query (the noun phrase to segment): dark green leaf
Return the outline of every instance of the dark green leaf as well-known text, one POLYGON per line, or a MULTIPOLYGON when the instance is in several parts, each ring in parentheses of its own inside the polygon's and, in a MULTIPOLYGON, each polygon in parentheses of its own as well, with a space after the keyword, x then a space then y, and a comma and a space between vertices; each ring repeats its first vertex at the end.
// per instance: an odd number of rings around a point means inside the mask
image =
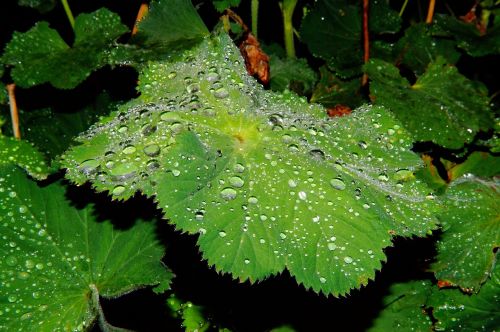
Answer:
POLYGON ((47 22, 39 22, 31 29, 24 33, 15 32, 11 40, 7 45, 1 61, 7 65, 13 66, 11 75, 16 84, 22 87, 29 87, 48 82, 57 88, 66 89, 74 88, 86 78, 95 70, 108 64, 109 51, 113 47, 113 43, 119 36, 128 31, 127 27, 120 23, 120 17, 106 9, 102 8, 91 14, 80 14, 75 21, 75 42, 73 47, 69 47, 55 30, 50 28, 47 22))
POLYGON ((23 140, 18 140, 13 138, 0 135, 0 167, 12 164, 20 167, 26 170, 29 175, 36 179, 43 180, 49 175, 50 171, 45 162, 44 156, 29 143, 23 140))
POLYGON ((415 84, 411 85, 405 78, 401 77, 399 71, 395 66, 378 59, 372 59, 365 65, 365 69, 371 79, 370 94, 375 104, 383 105, 389 108, 414 136, 417 141, 430 141, 447 148, 457 149, 462 147, 464 143, 470 142, 478 131, 487 130, 493 125, 493 120, 489 105, 488 97, 477 90, 472 82, 460 74, 454 66, 447 65, 441 57, 436 62, 432 63, 424 74, 418 78, 415 84))
POLYGON ((226 9, 232 7, 238 7, 241 1, 242 0, 212 0, 212 2, 214 6, 219 13, 221 13, 226 9))
POLYGON ((134 226, 126 230, 116 230, 109 221, 97 221, 91 206, 76 210, 66 199, 64 187, 57 183, 41 188, 26 177, 22 171, 15 166, 0 166, 0 199, 2 206, 0 213, 2 240, 0 244, 0 267, 2 282, 0 289, 0 331, 69 331, 82 330, 92 324, 97 314, 96 296, 115 297, 148 285, 168 284, 173 276, 160 262, 164 252, 155 235, 155 225, 151 222, 136 222, 134 226))
POLYGON ((423 236, 435 227, 435 202, 428 197, 429 189, 414 178, 413 173, 422 162, 410 150, 412 139, 383 107, 360 107, 353 116, 336 119, 325 118, 325 110, 291 94, 278 94, 265 90, 247 75, 240 53, 226 34, 209 38, 192 50, 185 52, 181 61, 151 63, 140 76, 141 97, 125 106, 80 137, 81 145, 70 148, 63 161, 69 179, 80 184, 90 180, 98 191, 108 191, 117 199, 126 199, 138 191, 155 198, 169 220, 184 231, 199 235, 198 242, 205 258, 220 271, 229 272, 243 280, 259 280, 288 268, 297 281, 317 291, 339 295, 367 283, 384 258, 383 248, 390 245, 391 234, 423 236))
POLYGON ((496 24, 488 29, 486 34, 483 36, 473 23, 466 23, 448 15, 436 15, 433 30, 437 34, 448 36, 455 39, 458 46, 464 50, 470 55, 476 57, 484 56, 490 54, 500 54, 500 24, 496 24))
POLYGON ((360 91, 361 81, 358 77, 350 80, 343 80, 337 77, 324 66, 320 67, 320 79, 314 90, 310 102, 319 103, 327 107, 333 107, 339 104, 348 106, 353 109, 364 103, 364 101, 360 91))
POLYGON ((138 38, 148 47, 155 47, 171 51, 174 49, 180 49, 189 47, 198 42, 205 36, 209 34, 209 32, 190 0, 157 0, 152 2, 148 15, 139 24, 138 38))
POLYGON ((400 31, 401 25, 402 20, 398 13, 391 8, 388 0, 374 0, 370 1, 369 14, 369 29, 370 33, 379 34, 394 34, 400 31))
POLYGON ((18 0, 18 5, 33 8, 37 10, 42 13, 45 13, 51 11, 55 6, 56 0, 18 0))
POLYGON ((485 152, 474 152, 468 157, 466 161, 453 167, 453 168, 447 171, 451 180, 456 179, 468 173, 471 173, 477 176, 484 177, 492 177, 500 174, 500 156, 495 156, 485 152))
POLYGON ((273 91, 281 91, 288 89, 302 95, 306 95, 310 93, 317 79, 317 73, 311 69, 305 59, 287 58, 283 59, 277 56, 270 55, 270 86, 273 91))
POLYGON ((431 283, 427 281, 412 281, 412 282, 393 284, 390 289, 390 294, 384 297, 383 302, 384 307, 375 320, 368 332, 404 331, 427 332, 431 330, 432 324, 430 317, 424 312, 424 306, 431 293, 431 283))
POLYGON ((490 331, 496 331, 500 325, 500 314, 499 310, 500 306, 500 265, 497 264, 489 280, 483 286, 478 294, 468 295, 463 293, 457 289, 447 289, 435 290, 427 304, 432 310, 432 314, 437 321, 435 324, 435 331, 459 331, 463 332, 490 331))
POLYGON ((438 251, 437 262, 433 264, 432 269, 439 280, 447 281, 464 289, 478 291, 482 283, 488 278, 495 263, 496 249, 500 244, 500 209, 498 204, 500 197, 496 183, 483 180, 470 175, 453 181, 445 196, 447 210, 438 217, 442 221, 443 235, 438 245, 438 251))

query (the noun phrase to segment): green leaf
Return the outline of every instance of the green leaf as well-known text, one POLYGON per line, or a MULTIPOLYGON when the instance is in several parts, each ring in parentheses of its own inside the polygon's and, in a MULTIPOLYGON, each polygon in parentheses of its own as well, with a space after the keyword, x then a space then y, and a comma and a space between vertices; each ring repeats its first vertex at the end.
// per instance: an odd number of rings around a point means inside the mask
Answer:
POLYGON ((0 135, 0 166, 11 165, 16 165, 26 170, 27 173, 34 178, 40 180, 45 179, 49 174, 51 172, 47 166, 43 155, 29 143, 23 140, 18 140, 14 138, 0 135))
POLYGON ((500 246, 500 210, 498 203, 500 197, 496 183, 480 179, 470 175, 456 180, 452 183, 445 196, 447 209, 439 215, 443 229, 443 234, 438 246, 437 262, 432 265, 432 269, 439 280, 447 281, 464 289, 478 291, 482 283, 488 278, 495 263, 496 257, 495 249, 500 246))
POLYGON ((404 37, 399 40, 396 45, 395 50, 397 61, 407 66, 419 75, 423 73, 431 62, 435 62, 438 56, 445 58, 448 64, 456 64, 461 54, 455 50, 455 41, 438 38, 434 38, 431 32, 429 25, 425 23, 420 23, 413 25, 406 29, 404 37))
POLYGON ((240 4, 241 0, 212 0, 212 2, 214 6, 219 13, 221 13, 226 9, 232 7, 238 7, 240 4))
POLYGON ((154 223, 140 221, 127 230, 118 230, 108 221, 97 220, 91 205, 77 210, 65 197, 65 188, 58 182, 42 188, 27 178, 19 168, 12 166, 0 166, 0 199, 2 206, 0 213, 2 240, 0 244, 0 267, 2 282, 0 289, 0 330, 11 331, 26 331, 35 329, 39 331, 57 331, 80 330, 91 325, 96 318, 98 303, 94 302, 98 295, 105 297, 116 297, 147 285, 168 284, 173 276, 160 262, 164 250, 156 238, 154 223))
POLYGON ((208 35, 209 32, 190 0, 157 0, 152 2, 148 15, 139 24, 137 38, 148 47, 155 47, 169 51, 187 48, 199 42, 203 37, 208 35))
POLYGON ((416 83, 412 85, 404 78, 400 76, 399 71, 395 66, 378 59, 371 59, 364 67, 371 80, 370 93, 374 103, 388 107, 414 136, 417 141, 431 141, 446 148, 457 149, 462 147, 464 143, 471 142, 477 132, 491 128, 493 121, 487 96, 479 92, 472 82, 460 74, 454 66, 447 65, 442 58, 432 63, 424 74, 417 79, 416 83))
POLYGON ((466 174, 471 173, 477 176, 484 177, 492 177, 500 174, 500 157, 484 152, 475 151, 464 162, 455 166, 448 171, 449 176, 450 180, 454 180, 466 174))
POLYGON ((292 94, 278 94, 265 90, 246 73, 240 53, 226 34, 207 39, 197 47, 184 53, 182 62, 153 62, 140 76, 141 97, 105 119, 78 139, 82 143, 66 152, 63 162, 68 178, 79 184, 90 180, 97 191, 109 191, 115 199, 126 199, 138 191, 155 198, 166 217, 180 229, 192 234, 199 234, 198 243, 205 259, 219 271, 229 272, 243 280, 260 280, 288 268, 297 281, 317 291, 339 295, 368 282, 385 258, 383 248, 390 245, 391 234, 424 236, 435 227, 435 202, 427 197, 429 189, 414 178, 413 173, 422 162, 411 150, 412 139, 384 108, 366 106, 355 111, 355 115, 338 119, 326 119, 324 109, 292 94))
POLYGON ((405 283, 398 283, 391 286, 390 290, 390 294, 384 297, 383 302, 384 307, 375 320, 368 332, 375 332, 379 331, 383 332, 396 330, 405 331, 426 332, 431 330, 432 322, 430 318, 424 311, 424 306, 431 293, 431 283, 427 281, 413 281, 405 283))
POLYGON ((327 107, 333 107, 339 104, 348 106, 353 109, 364 103, 363 97, 360 92, 361 82, 359 78, 355 78, 350 80, 343 80, 338 77, 327 69, 325 65, 320 68, 320 79, 314 90, 310 101, 314 103, 319 103, 327 107))
POLYGON ((50 109, 43 109, 23 113, 21 117, 21 126, 24 130, 22 136, 27 140, 31 142, 51 159, 53 160, 68 148, 73 138, 87 129, 103 115, 109 114, 110 110, 117 105, 112 103, 108 95, 103 94, 98 96, 95 102, 80 110, 69 113, 55 112, 50 109))
POLYGON ((306 95, 310 93, 317 79, 317 75, 315 71, 310 68, 306 59, 286 58, 283 59, 277 56, 270 55, 270 86, 273 91, 281 91, 288 89, 302 95, 306 95))
POLYGON ((463 49, 470 55, 474 57, 479 57, 491 54, 500 54, 500 24, 496 24, 488 29, 486 35, 481 35, 480 31, 476 28, 474 24, 461 21, 454 17, 448 15, 438 14, 435 18, 433 29, 435 33, 449 37, 454 38, 459 48, 463 49))
POLYGON ((205 316, 203 307, 194 304, 188 301, 184 302, 177 298, 175 294, 172 294, 167 301, 167 304, 174 314, 174 317, 180 318, 182 321, 182 326, 186 332, 203 332, 209 329, 211 324, 205 316))
POLYGON ((7 45, 1 61, 5 64, 12 66, 11 76, 17 85, 26 88, 48 82, 55 87, 63 89, 70 89, 75 87, 89 76, 91 72, 108 64, 109 53, 116 39, 129 30, 120 21, 120 17, 104 8, 89 14, 80 14, 75 21, 75 41, 72 47, 68 46, 55 29, 50 28, 47 22, 39 22, 31 29, 25 33, 15 32, 11 40, 7 45))
MULTIPOLYGON (((341 78, 346 79, 361 74, 363 61, 362 38, 362 15, 360 11, 361 6, 351 5, 349 1, 343 0, 321 0, 316 2, 312 11, 304 18, 301 29, 301 38, 313 55, 325 60, 332 71, 341 78)), ((370 22, 370 31, 378 34, 383 33, 394 33, 400 30, 400 17, 388 5, 385 1, 370 1, 370 10, 377 13, 370 22)))
POLYGON ((437 321, 435 324, 435 331, 461 331, 465 332, 482 331, 495 331, 500 325, 500 315, 499 311, 500 305, 500 265, 497 264, 489 280, 483 286, 478 294, 468 295, 456 289, 443 289, 434 291, 427 305, 432 308, 432 314, 437 321))
POLYGON ((51 11, 55 6, 56 1, 54 0, 18 0, 18 5, 33 8, 37 10, 41 13, 45 13, 51 11))

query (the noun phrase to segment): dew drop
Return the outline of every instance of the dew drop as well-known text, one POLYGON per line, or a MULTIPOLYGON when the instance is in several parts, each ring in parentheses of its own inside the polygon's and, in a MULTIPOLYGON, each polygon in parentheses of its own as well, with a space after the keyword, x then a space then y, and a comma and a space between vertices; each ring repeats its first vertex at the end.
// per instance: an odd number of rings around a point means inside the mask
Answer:
POLYGON ((367 149, 368 145, 365 141, 360 141, 359 143, 358 141, 358 146, 363 149, 367 149))
POLYGON ((79 167, 80 171, 84 174, 87 175, 91 174, 96 171, 100 164, 99 161, 98 161, 94 159, 89 159, 82 162, 79 167))
POLYGON ((256 204, 258 203, 258 199, 256 197, 252 196, 248 198, 248 202, 251 204, 256 204))
POLYGON ((219 233, 218 233, 221 238, 225 237, 227 235, 225 231, 219 231, 219 233))
POLYGON ((214 92, 214 96, 219 99, 223 99, 229 96, 229 92, 223 87, 220 88, 215 90, 214 92))
POLYGON ((343 259, 346 264, 350 264, 354 261, 353 260, 350 256, 345 256, 344 259, 343 259))
POLYGON ((118 128, 118 132, 120 133, 124 133, 128 131, 128 127, 126 126, 121 126, 118 128))
POLYGON ((146 146, 145 146, 143 150, 144 153, 148 156, 153 157, 159 155, 160 151, 160 149, 159 145, 155 144, 150 144, 146 146))
POLYGON ((116 196, 122 195, 125 191, 125 187, 123 186, 115 186, 113 190, 112 189, 112 194, 116 196))
POLYGON ((148 124, 144 126, 143 126, 142 130, 142 134, 145 136, 149 136, 155 132, 156 132, 157 128, 155 125, 152 125, 148 124))
POLYGON ((234 200, 236 198, 237 194, 236 190, 235 190, 232 188, 226 188, 222 190, 220 194, 222 198, 228 201, 230 200, 234 200))
POLYGON ((286 237, 287 237, 285 233, 280 233, 279 235, 281 239, 286 239, 286 237))
POLYGON ((27 272, 23 271, 18 273, 18 278, 22 280, 25 280, 29 278, 30 274, 27 272))
POLYGON ((8 301, 11 303, 13 303, 17 301, 17 296, 15 295, 9 295, 8 297, 8 301))
POLYGON ((322 284, 326 283, 327 279, 323 277, 320 277, 319 280, 322 284))
POLYGON ((289 179, 288 182, 289 187, 291 188, 295 188, 297 185, 296 181, 292 180, 294 179, 289 179))
POLYGON ((168 79, 174 79, 177 75, 178 74, 174 71, 170 72, 167 76, 168 79))
POLYGON ((133 146, 131 145, 126 146, 122 151, 125 154, 134 154, 132 153, 136 152, 136 148, 133 146))
POLYGON ((15 256, 8 256, 5 261, 7 265, 12 267, 16 265, 17 264, 17 260, 15 256))
POLYGON ((242 164, 238 163, 234 165, 234 171, 238 173, 243 173, 245 169, 245 168, 242 164))
POLYGON ((174 169, 171 171, 173 176, 176 177, 178 177, 180 174, 181 173, 180 170, 174 169))
POLYGON ((195 217, 196 221, 202 221, 204 218, 204 213, 202 211, 198 211, 197 213, 196 211, 195 217))
POLYGON ((35 263, 31 260, 26 260, 25 263, 25 267, 29 269, 32 269, 35 265, 35 263))
POLYGON ((244 182, 241 178, 237 176, 234 176, 229 179, 229 183, 234 187, 239 188, 243 187, 244 183, 244 182))
POLYGON ((330 180, 330 185, 335 189, 340 190, 344 190, 346 188, 346 184, 345 183, 342 179, 336 178, 330 180))
POLYGON ((245 264, 249 264, 250 262, 250 260, 249 259, 245 259, 244 262, 245 264))
POLYGON ((329 250, 332 251, 336 249, 337 247, 337 245, 335 243, 331 242, 329 244, 328 242, 328 246, 327 244, 329 250))
POLYGON ((302 191, 301 190, 298 194, 299 199, 304 200, 308 199, 307 198, 307 196, 306 192, 302 191))
POLYGON ((378 179, 381 181, 388 181, 389 179, 386 173, 381 173, 380 175, 379 173, 378 179))
POLYGON ((325 155, 323 151, 319 149, 314 149, 309 152, 309 153, 313 159, 320 160, 321 160, 325 159, 325 155))

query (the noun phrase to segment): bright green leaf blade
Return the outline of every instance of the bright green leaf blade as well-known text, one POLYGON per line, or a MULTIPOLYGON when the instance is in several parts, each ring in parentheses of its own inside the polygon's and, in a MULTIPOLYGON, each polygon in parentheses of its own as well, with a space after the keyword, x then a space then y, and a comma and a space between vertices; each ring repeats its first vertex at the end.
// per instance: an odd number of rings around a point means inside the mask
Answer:
POLYGON ((221 13, 226 9, 232 7, 238 7, 241 1, 242 0, 212 0, 212 2, 214 6, 219 13, 221 13))
POLYGON ((412 281, 412 282, 393 284, 390 289, 390 294, 384 297, 383 301, 384 307, 375 320, 368 332, 404 331, 427 332, 431 330, 432 322, 430 318, 424 311, 424 306, 431 293, 431 283, 426 281, 412 281))
POLYGON ((210 321, 206 317, 202 306, 195 305, 189 301, 185 302, 181 301, 174 293, 167 299, 167 304, 174 316, 174 317, 182 319, 182 326, 186 332, 204 332, 208 330, 211 326, 210 321))
POLYGON ((42 13, 45 13, 52 10, 54 8, 56 1, 54 0, 18 0, 18 5, 33 8, 37 10, 42 13))
POLYGON ((495 176, 500 175, 500 157, 484 152, 475 151, 464 162, 453 167, 453 168, 447 171, 451 180, 454 180, 466 174, 471 173, 477 176, 482 177, 491 177, 495 176))
POLYGON ((465 332, 488 331, 497 331, 500 325, 500 265, 497 264, 489 280, 483 286, 478 294, 468 295, 463 293, 457 289, 447 289, 435 290, 427 304, 428 307, 432 308, 432 314, 437 321, 435 324, 436 331, 461 331, 465 332))
POLYGON ((317 74, 309 66, 305 59, 286 58, 284 59, 271 55, 269 64, 270 66, 270 86, 273 91, 281 91, 288 89, 301 95, 305 95, 310 93, 317 79, 317 74))
POLYGON ((23 140, 18 140, 11 137, 0 136, 0 166, 3 166, 11 164, 16 165, 26 170, 29 175, 36 179, 40 180, 44 179, 49 175, 50 171, 46 164, 45 157, 29 143, 23 140))
POLYGON ((139 23, 138 39, 142 40, 145 45, 149 47, 153 46, 169 50, 186 48, 200 41, 203 37, 208 35, 209 31, 193 6, 190 0, 158 0, 152 2, 149 12, 145 19, 139 23))
POLYGON ((141 287, 163 283, 168 284, 173 275, 159 262, 165 250, 156 239, 154 222, 138 222, 128 230, 116 230, 109 221, 97 221, 90 206, 78 210, 66 200, 64 187, 57 183, 41 188, 34 182, 28 179, 19 168, 11 166, 0 166, 0 200, 2 204, 0 214, 2 241, 0 245, 0 270, 2 274, 0 293, 0 330, 11 331, 27 331, 35 328, 39 331, 59 331, 76 330, 93 322, 96 317, 96 308, 90 297, 90 286, 95 285, 102 297, 115 297, 141 287))
POLYGON ((182 62, 153 62, 140 76, 141 97, 104 120, 80 137, 81 145, 72 147, 65 155, 63 162, 68 178, 79 184, 90 180, 98 191, 109 191, 116 199, 126 199, 138 190, 155 198, 167 218, 183 231, 200 234, 198 242, 205 258, 220 271, 229 272, 241 279, 259 280, 288 268, 298 281, 315 290, 338 295, 367 283, 385 257, 382 249, 390 244, 391 234, 423 236, 435 227, 434 212, 437 204, 427 197, 429 189, 412 175, 422 161, 410 149, 413 140, 384 108, 366 106, 357 110, 354 116, 334 120, 325 118, 325 109, 290 94, 278 94, 265 90, 247 75, 239 52, 226 35, 212 37, 184 54, 182 62))
POLYGON ((488 97, 479 92, 471 81, 459 74, 455 67, 445 64, 442 58, 432 63, 424 74, 418 78, 414 85, 410 85, 406 79, 400 76, 398 69, 393 65, 378 59, 372 59, 364 67, 371 80, 370 93, 375 103, 388 107, 413 135, 417 141, 430 141, 447 148, 457 149, 462 147, 464 143, 471 142, 477 132, 482 130, 487 131, 493 124, 492 114, 488 104, 488 97))
POLYGON ((448 36, 455 39, 458 46, 466 51, 470 55, 476 57, 500 53, 500 24, 496 23, 486 31, 486 34, 482 35, 476 27, 474 23, 466 23, 452 16, 440 14, 441 15, 436 15, 433 29, 437 35, 438 34, 448 36))
POLYGON ((11 75, 15 83, 22 87, 29 87, 48 82, 57 88, 70 89, 75 87, 89 76, 91 72, 107 64, 109 53, 113 46, 113 42, 121 35, 129 30, 120 21, 120 17, 106 9, 102 8, 90 14, 80 14, 75 21, 75 44, 70 48, 55 30, 50 28, 47 22, 39 22, 31 29, 24 33, 15 32, 11 41, 7 44, 2 60, 4 64, 13 66, 11 75))
POLYGON ((440 214, 439 218, 442 222, 444 233, 438 245, 438 251, 437 262, 433 264, 432 269, 439 280, 448 281, 463 288, 478 291, 482 283, 488 278, 495 263, 496 257, 495 249, 500 246, 500 211, 498 204, 500 197, 496 183, 480 179, 473 176, 467 176, 454 181, 446 193, 447 209, 444 213, 440 214))

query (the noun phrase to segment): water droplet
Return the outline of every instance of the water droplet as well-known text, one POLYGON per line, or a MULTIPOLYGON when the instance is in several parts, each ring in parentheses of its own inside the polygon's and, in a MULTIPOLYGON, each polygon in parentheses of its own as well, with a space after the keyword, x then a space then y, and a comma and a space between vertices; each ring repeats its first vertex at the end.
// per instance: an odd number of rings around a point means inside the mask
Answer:
POLYGON ((23 214, 24 213, 26 213, 28 209, 27 206, 23 205, 22 204, 19 208, 19 212, 23 214))
POLYGON ((112 169, 109 172, 113 179, 118 181, 121 180, 126 180, 131 178, 135 176, 138 169, 137 165, 130 163, 122 163, 124 164, 119 164, 117 165, 112 169))
POLYGON ((29 278, 30 274, 28 272, 22 271, 18 273, 18 278, 22 280, 25 280, 29 278))
POLYGON ((29 259, 25 261, 25 267, 29 269, 32 269, 35 265, 35 264, 31 259, 30 261, 29 259))
POLYGON ((229 96, 229 92, 223 87, 219 88, 214 91, 214 96, 219 99, 223 99, 229 96))
POLYGON ((285 235, 287 234, 281 233, 279 235, 281 239, 286 239, 287 236, 285 235))
POLYGON ((358 141, 358 146, 363 149, 367 149, 368 145, 365 141, 360 141, 359 143, 358 141))
POLYGON ((239 188, 243 187, 244 183, 244 182, 241 178, 237 176, 234 176, 229 179, 229 183, 234 187, 239 188))
POLYGON ((123 149, 123 153, 126 154, 131 154, 135 152, 136 152, 136 148, 134 146, 130 145, 127 146, 123 149))
POLYGON ((154 170, 159 168, 160 166, 160 165, 158 161, 153 159, 154 160, 150 160, 147 164, 147 168, 150 170, 154 170))
POLYGON ((173 176, 175 177, 179 176, 181 172, 179 171, 181 170, 174 169, 171 171, 173 176))
POLYGON ((226 236, 227 235, 225 231, 219 231, 219 233, 218 233, 221 238, 222 236, 222 238, 226 236))
POLYGON ((86 175, 92 174, 92 173, 96 171, 100 164, 99 161, 98 161, 94 159, 89 159, 82 162, 79 167, 80 171, 86 175))
POLYGON ((380 175, 379 173, 378 179, 381 181, 388 181, 389 179, 389 178, 386 173, 381 173, 380 175))
POLYGON ((122 195, 125 191, 126 188, 123 186, 114 186, 116 187, 112 190, 112 194, 116 196, 122 195))
POLYGON ((332 251, 336 249, 337 247, 335 243, 331 242, 329 244, 328 242, 328 246, 327 244, 329 250, 332 251))
POLYGON ((387 131, 389 135, 394 135, 395 134, 395 130, 391 128, 392 129, 388 129, 388 131, 387 131))
POLYGON ((250 260, 249 259, 245 259, 244 262, 245 264, 249 264, 250 262, 250 260))
POLYGON ((12 191, 8 193, 9 197, 13 198, 17 196, 17 193, 13 191, 12 191))
POLYGON ((293 179, 289 179, 288 182, 289 187, 294 188, 297 186, 296 180, 295 182, 293 179))
POLYGON ((143 126, 142 130, 142 134, 145 136, 149 136, 155 132, 156 132, 157 128, 155 125, 152 125, 148 124, 144 126, 143 126))
POLYGON ((234 165, 234 171, 238 173, 243 173, 245 169, 245 168, 242 164, 238 163, 234 165))
POLYGON ((327 279, 323 277, 320 277, 319 280, 322 284, 326 283, 327 279))
POLYGON ((339 178, 335 178, 335 179, 330 180, 330 185, 335 189, 340 190, 344 190, 346 187, 346 185, 343 180, 339 178))
POLYGON ((226 188, 222 190, 220 194, 222 198, 228 201, 230 200, 234 200, 236 198, 237 194, 236 190, 235 190, 232 188, 226 188))
POLYGON ((5 261, 7 265, 12 267, 16 265, 17 264, 17 260, 15 256, 8 256, 5 261))
POLYGON ((171 72, 166 76, 170 79, 174 79, 177 75, 178 74, 174 71, 171 72))
POLYGON ((343 259, 346 264, 349 264, 353 262, 353 259, 349 256, 345 256, 344 259, 343 259))
POLYGON ((260 220, 263 221, 267 220, 268 218, 265 214, 261 214, 263 215, 260 215, 260 220))
POLYGON ((144 153, 148 156, 152 157, 156 156, 160 153, 160 149, 159 145, 155 144, 150 144, 146 146, 145 146, 143 150, 144 153))
POLYGON ((325 155, 323 151, 319 149, 314 149, 309 152, 309 153, 313 159, 320 160, 321 160, 325 159, 325 155))
POLYGON ((194 93, 200 90, 200 88, 198 84, 196 83, 195 83, 188 85, 186 88, 187 92, 190 93, 194 93))
POLYGON ((258 199, 256 197, 252 196, 248 198, 248 202, 251 204, 256 204, 258 203, 258 199))
POLYGON ((40 296, 41 296, 39 292, 36 291, 32 293, 33 298, 36 299, 40 298, 40 296))
POLYGON ((128 131, 128 127, 126 126, 121 126, 118 128, 118 132, 120 133, 124 133, 128 131))
POLYGON ((17 301, 17 296, 15 295, 9 295, 8 297, 8 301, 11 303, 13 303, 17 301))
POLYGON ((206 76, 206 80, 210 82, 215 82, 219 80, 220 78, 220 77, 217 73, 213 72, 209 72, 206 76))
POLYGON ((204 218, 204 213, 202 211, 198 211, 197 213, 196 211, 195 217, 196 221, 202 221, 204 218))
POLYGON ((308 199, 307 198, 307 196, 306 192, 302 191, 301 190, 298 194, 299 199, 304 200, 308 199))

